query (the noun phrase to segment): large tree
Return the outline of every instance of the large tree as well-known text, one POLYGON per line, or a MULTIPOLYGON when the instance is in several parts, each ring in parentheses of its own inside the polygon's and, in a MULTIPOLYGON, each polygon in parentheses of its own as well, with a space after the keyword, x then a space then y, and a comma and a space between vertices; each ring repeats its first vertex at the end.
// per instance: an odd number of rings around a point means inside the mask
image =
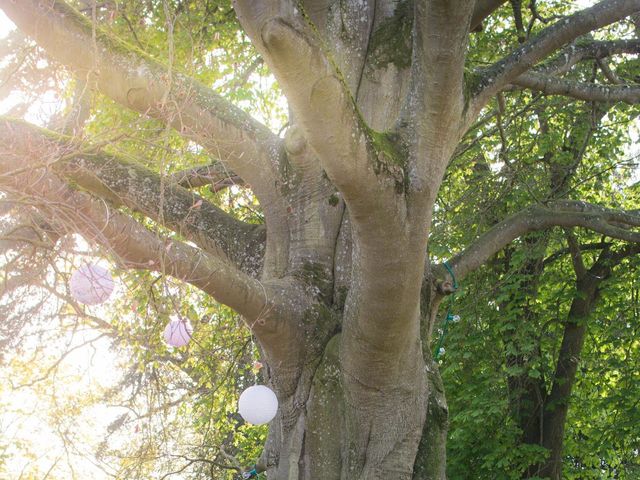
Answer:
MULTIPOLYGON (((553 22, 539 14, 542 5, 531 4, 531 21, 525 30, 520 2, 512 1, 516 44, 504 40, 490 52, 481 38, 499 40, 505 25, 483 28, 506 2, 493 0, 320 1, 236 0, 233 6, 242 30, 276 79, 291 109, 286 132, 278 135, 212 89, 190 77, 175 64, 175 51, 166 63, 102 30, 96 19, 96 5, 83 14, 61 1, 1 0, 1 9, 55 61, 72 70, 86 90, 97 90, 124 107, 157 120, 206 151, 212 164, 170 176, 114 154, 96 142, 72 137, 74 124, 59 134, 6 118, 1 124, 0 185, 18 211, 28 210, 29 225, 12 225, 8 244, 13 248, 54 241, 73 232, 104 246, 124 267, 162 271, 192 285, 241 314, 259 344, 269 384, 279 397, 280 407, 257 467, 276 479, 443 479, 446 467, 447 405, 433 349, 438 309, 443 299, 455 291, 457 284, 520 236, 554 227, 581 227, 624 242, 640 242, 640 215, 565 197, 562 170, 571 168, 559 162, 551 195, 518 211, 494 211, 485 231, 444 264, 427 254, 434 209, 448 167, 492 118, 516 113, 517 102, 504 101, 522 89, 607 105, 640 101, 640 85, 624 83, 640 43, 620 22, 640 11, 640 0, 607 0, 579 12, 559 10, 553 22), (245 223, 193 191, 209 183, 220 189, 231 182, 250 188, 259 202, 265 224, 245 223), (582 65, 599 64, 603 74, 584 77, 582 65), (602 29, 621 38, 603 40, 592 33, 602 29), (612 60, 621 74, 610 69, 612 60)), ((589 270, 576 259, 577 282, 585 295, 578 294, 569 320, 585 315, 599 286, 588 275, 609 276, 612 259, 619 261, 635 249, 605 252, 589 270)), ((573 320, 559 364, 561 376, 574 377, 582 327, 573 320)), ((560 479, 562 450, 551 445, 554 455, 538 471, 560 479)), ((549 415, 550 430, 561 437, 567 409, 549 415)), ((566 151, 578 157, 584 141, 577 132, 566 151)), ((568 397, 564 382, 558 382, 550 396, 568 397)))

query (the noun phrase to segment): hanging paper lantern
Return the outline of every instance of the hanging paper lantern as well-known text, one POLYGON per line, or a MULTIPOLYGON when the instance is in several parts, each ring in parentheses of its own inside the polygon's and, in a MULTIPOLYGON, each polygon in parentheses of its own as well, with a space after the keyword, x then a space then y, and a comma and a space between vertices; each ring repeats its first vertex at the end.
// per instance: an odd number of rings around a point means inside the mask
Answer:
POLYGON ((109 271, 100 265, 94 264, 85 264, 75 271, 72 275, 69 284, 72 296, 79 302, 88 305, 96 305, 105 302, 110 296, 114 289, 114 281, 109 271))
POLYGON ((165 342, 169 345, 175 347, 181 347, 187 345, 191 339, 193 328, 188 320, 177 319, 173 319, 166 326, 163 334, 165 342))
POLYGON ((263 385, 256 385, 245 389, 239 397, 238 408, 240 414, 246 422, 257 425, 265 424, 271 421, 275 417, 278 407, 278 401, 274 392, 269 388, 263 385))

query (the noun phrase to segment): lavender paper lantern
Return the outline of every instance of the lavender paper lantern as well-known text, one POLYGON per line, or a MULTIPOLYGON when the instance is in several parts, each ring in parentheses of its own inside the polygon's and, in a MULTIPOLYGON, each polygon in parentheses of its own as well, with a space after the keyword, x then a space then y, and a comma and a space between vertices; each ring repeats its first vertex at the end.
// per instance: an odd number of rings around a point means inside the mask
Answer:
POLYGON ((256 385, 245 389, 239 397, 238 408, 240 414, 244 420, 251 424, 260 425, 268 423, 275 417, 278 407, 278 401, 274 392, 269 388, 263 385, 256 385))
POLYGON ((173 319, 166 326, 163 334, 165 342, 169 345, 175 347, 181 347, 187 345, 191 339, 193 328, 188 320, 177 319, 173 319))
POLYGON ((85 264, 75 271, 72 275, 69 284, 72 296, 79 302, 88 305, 96 305, 105 302, 110 296, 114 289, 114 281, 109 271, 100 265, 94 264, 85 264))

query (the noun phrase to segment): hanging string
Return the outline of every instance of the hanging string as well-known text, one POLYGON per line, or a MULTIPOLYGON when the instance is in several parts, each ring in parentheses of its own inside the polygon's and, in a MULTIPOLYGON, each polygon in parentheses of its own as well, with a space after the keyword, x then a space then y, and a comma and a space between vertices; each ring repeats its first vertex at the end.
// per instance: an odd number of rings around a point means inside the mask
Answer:
POLYGON ((252 371, 254 378, 254 386, 258 386, 258 378, 262 364, 255 358, 259 358, 259 356, 255 340, 255 336, 251 330, 251 351, 252 371))
POLYGON ((449 264, 445 261, 443 265, 451 276, 453 281, 453 289, 442 328, 442 332, 438 344, 434 353, 434 358, 437 362, 440 356, 445 352, 443 346, 450 322, 459 320, 459 315, 452 315, 451 309, 454 302, 458 286, 457 280, 453 271, 449 264))

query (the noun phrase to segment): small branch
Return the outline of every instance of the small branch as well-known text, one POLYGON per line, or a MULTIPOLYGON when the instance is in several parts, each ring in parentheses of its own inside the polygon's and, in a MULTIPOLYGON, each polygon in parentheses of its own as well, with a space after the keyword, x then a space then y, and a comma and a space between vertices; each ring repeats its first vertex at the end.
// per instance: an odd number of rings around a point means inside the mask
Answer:
POLYGON ((596 62, 603 74, 611 84, 618 85, 624 84, 623 82, 611 69, 605 59, 597 59, 596 62))
POLYGON ((63 353, 61 355, 54 363, 49 366, 44 374, 27 382, 16 385, 12 385, 12 390, 17 390, 34 386, 38 383, 48 379, 51 374, 56 371, 60 365, 66 358, 68 356, 77 350, 83 348, 96 342, 107 335, 106 333, 102 333, 96 337, 76 345, 70 348, 63 353))
POLYGON ((256 57, 246 69, 242 72, 238 74, 235 78, 224 85, 224 88, 228 88, 230 90, 235 90, 241 88, 243 88, 248 81, 251 76, 256 70, 259 67, 263 64, 263 59, 260 57, 256 57))
POLYGON ((588 39, 580 39, 572 44, 561 50, 555 58, 535 70, 535 73, 550 75, 558 75, 566 73, 575 65, 580 62, 586 60, 596 60, 622 54, 640 54, 640 40, 631 39, 627 40, 601 41, 596 41, 588 39))
MULTIPOLYGON (((597 243, 580 244, 579 247, 581 251, 601 250, 607 248, 611 247, 612 243, 610 242, 595 242, 597 243)), ((559 250, 553 253, 543 260, 544 267, 545 266, 556 261, 565 255, 571 253, 568 247, 559 250)))
POLYGON ((518 35, 518 39, 519 43, 524 43, 526 36, 523 22, 522 11, 522 0, 510 0, 512 7, 516 29, 518 35))
POLYGON ((635 104, 640 102, 640 85, 616 85, 612 86, 608 85, 598 85, 541 75, 536 73, 528 73, 520 76, 512 82, 515 85, 533 90, 549 95, 560 95, 586 101, 605 102, 623 102, 631 104, 635 104))
POLYGON ((569 250, 571 254, 571 258, 575 273, 578 280, 582 279, 587 273, 587 270, 584 263, 579 243, 575 235, 571 230, 567 229, 565 233, 566 235, 569 250))
POLYGON ((19 249, 24 246, 32 248, 42 248, 46 250, 52 250, 59 237, 47 223, 43 218, 34 219, 35 215, 17 214, 19 216, 11 218, 16 220, 0 232, 0 255, 4 254, 9 250, 19 249))
POLYGON ((620 20, 640 9, 640 0, 605 0, 592 7, 578 12, 564 19, 545 29, 538 35, 515 50, 509 55, 492 66, 478 72, 479 78, 474 88, 474 93, 468 115, 468 123, 472 122, 484 105, 499 91, 529 70, 550 54, 576 38, 589 32, 620 20))

